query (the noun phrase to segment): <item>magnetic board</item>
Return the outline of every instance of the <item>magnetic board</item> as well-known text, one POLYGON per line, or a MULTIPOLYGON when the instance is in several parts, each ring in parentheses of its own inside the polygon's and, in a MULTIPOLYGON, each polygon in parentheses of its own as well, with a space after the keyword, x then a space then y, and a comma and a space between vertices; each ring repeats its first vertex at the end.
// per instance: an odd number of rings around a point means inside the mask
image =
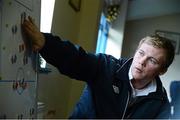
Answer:
POLYGON ((6 118, 23 119, 36 118, 37 114, 37 80, 38 76, 37 63, 37 53, 32 52, 31 47, 31 41, 26 38, 22 33, 21 25, 24 19, 30 16, 34 18, 37 25, 39 25, 40 17, 40 0, 0 0, 0 58, 0 114, 0 118, 6 118))

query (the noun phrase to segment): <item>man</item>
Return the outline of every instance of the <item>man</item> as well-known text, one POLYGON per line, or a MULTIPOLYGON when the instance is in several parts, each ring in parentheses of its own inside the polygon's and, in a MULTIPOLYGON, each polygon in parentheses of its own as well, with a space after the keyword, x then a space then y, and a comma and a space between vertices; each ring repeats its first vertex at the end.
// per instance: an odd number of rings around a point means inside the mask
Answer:
MULTIPOLYGON (((63 74, 75 79, 81 80, 87 82, 89 88, 91 93, 91 100, 86 104, 90 103, 89 107, 93 109, 95 112, 94 118, 110 118, 133 119, 142 119, 165 118, 169 118, 170 112, 170 104, 168 100, 166 92, 160 80, 159 76, 165 73, 170 65, 173 61, 174 57, 174 47, 168 39, 156 35, 154 36, 147 36, 141 40, 133 58, 128 59, 120 58, 122 59, 117 59, 112 56, 103 54, 94 55, 96 54, 87 53, 83 48, 74 45, 68 41, 62 41, 59 37, 49 34, 41 33, 33 22, 29 16, 29 20, 25 20, 23 24, 23 28, 27 36, 32 42, 32 46, 34 51, 39 51, 40 53, 47 62, 57 67, 59 71, 63 74)), ((78 118, 88 118, 88 115, 81 115, 83 116, 78 116, 78 118)))

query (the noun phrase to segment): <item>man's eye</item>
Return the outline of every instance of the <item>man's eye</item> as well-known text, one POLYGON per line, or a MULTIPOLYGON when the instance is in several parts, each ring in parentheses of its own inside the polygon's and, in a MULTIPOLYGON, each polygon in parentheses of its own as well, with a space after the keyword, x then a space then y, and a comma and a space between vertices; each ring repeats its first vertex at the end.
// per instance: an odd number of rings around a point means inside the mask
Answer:
POLYGON ((145 54, 141 51, 139 51, 139 54, 142 56, 145 54))
POLYGON ((150 62, 155 65, 156 63, 157 65, 157 61, 153 59, 150 59, 150 62))

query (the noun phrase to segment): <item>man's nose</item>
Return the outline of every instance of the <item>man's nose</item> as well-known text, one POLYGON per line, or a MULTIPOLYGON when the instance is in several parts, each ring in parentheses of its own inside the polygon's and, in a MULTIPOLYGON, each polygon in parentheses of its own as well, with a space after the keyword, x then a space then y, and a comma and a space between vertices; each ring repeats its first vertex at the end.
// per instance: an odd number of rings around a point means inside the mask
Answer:
POLYGON ((147 65, 146 64, 147 58, 148 57, 144 56, 139 59, 139 63, 143 66, 147 65))

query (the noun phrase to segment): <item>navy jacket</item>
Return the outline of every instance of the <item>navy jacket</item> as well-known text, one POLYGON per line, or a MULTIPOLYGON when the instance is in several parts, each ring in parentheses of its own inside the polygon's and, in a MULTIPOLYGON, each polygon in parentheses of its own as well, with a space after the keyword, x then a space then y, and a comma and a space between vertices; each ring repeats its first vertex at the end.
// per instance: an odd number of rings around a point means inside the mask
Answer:
POLYGON ((132 62, 132 59, 117 59, 112 56, 103 54, 94 55, 96 54, 87 53, 83 48, 74 45, 68 41, 62 41, 59 37, 48 34, 44 34, 46 40, 45 45, 40 52, 47 62, 57 67, 60 72, 61 73, 75 79, 85 81, 90 86, 96 117, 97 118, 132 118, 143 119, 150 118, 148 119, 155 118, 168 118, 170 114, 170 106, 165 89, 163 87, 159 77, 156 77, 157 87, 157 91, 149 94, 148 96, 142 96, 138 97, 134 102, 130 104, 131 94, 131 88, 129 82, 128 73, 130 66, 132 62))

